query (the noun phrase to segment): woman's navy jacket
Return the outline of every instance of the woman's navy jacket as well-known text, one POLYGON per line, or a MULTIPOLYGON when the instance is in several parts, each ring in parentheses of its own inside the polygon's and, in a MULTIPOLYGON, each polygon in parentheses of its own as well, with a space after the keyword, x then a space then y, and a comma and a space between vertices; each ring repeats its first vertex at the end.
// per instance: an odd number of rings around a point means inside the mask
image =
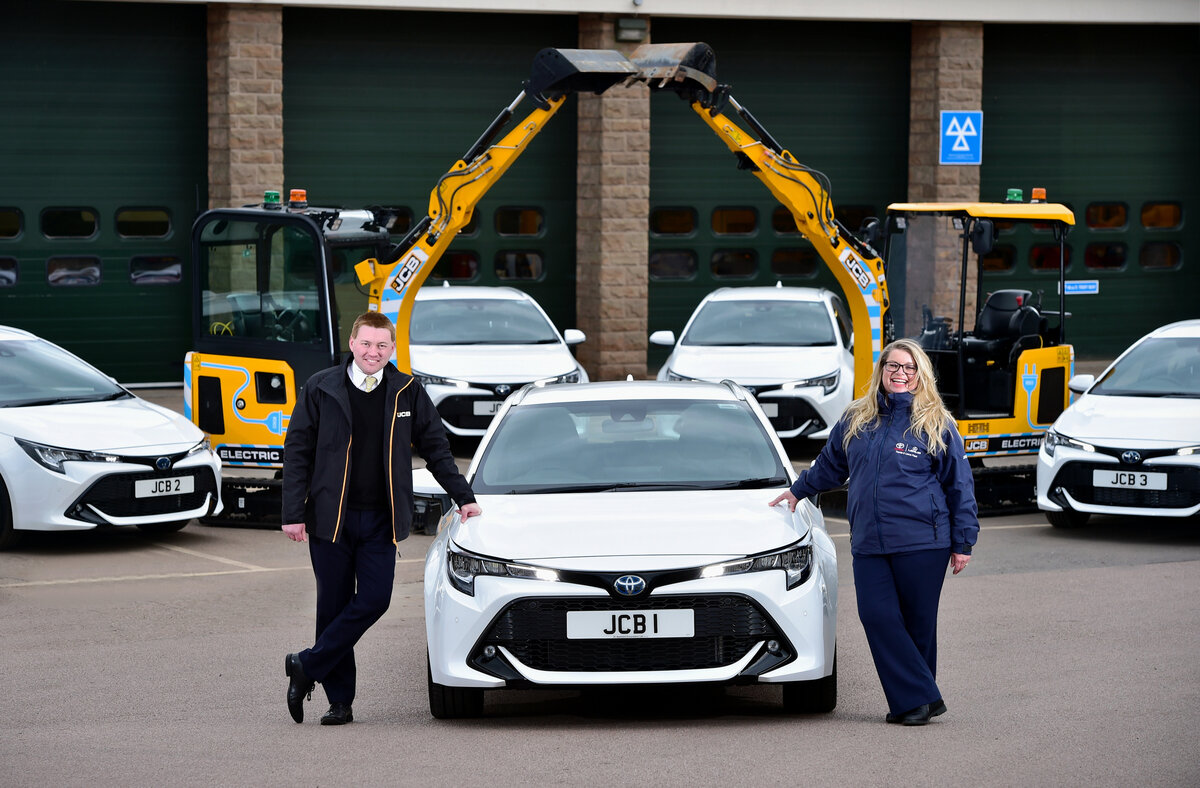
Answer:
POLYGON ((809 469, 801 473, 790 489, 799 499, 848 484, 848 517, 851 527, 851 552, 855 555, 875 555, 949 547, 953 553, 970 554, 979 531, 972 473, 967 460, 962 439, 953 425, 943 435, 946 447, 939 455, 929 453, 923 441, 909 432, 911 393, 889 395, 880 394, 880 422, 859 433, 843 451, 846 417, 835 424, 822 451, 809 469))

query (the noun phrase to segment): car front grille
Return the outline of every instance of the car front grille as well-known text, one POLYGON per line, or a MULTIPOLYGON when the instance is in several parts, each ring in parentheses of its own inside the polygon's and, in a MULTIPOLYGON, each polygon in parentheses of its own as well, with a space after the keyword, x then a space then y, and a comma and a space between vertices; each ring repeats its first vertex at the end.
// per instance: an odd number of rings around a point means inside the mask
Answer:
POLYGON ((540 670, 563 672, 601 672, 656 671, 727 667, 743 658, 756 644, 769 639, 784 641, 774 622, 748 597, 727 594, 653 597, 634 601, 603 597, 572 597, 524 599, 512 603, 498 615, 476 647, 475 655, 488 645, 505 647, 524 665, 540 670), (567 611, 607 611, 690 609, 694 611, 694 636, 690 638, 604 639, 567 640, 566 615, 567 611))
POLYGON ((1079 462, 1071 462, 1060 469, 1050 488, 1052 498, 1055 488, 1061 487, 1075 500, 1086 504, 1121 507, 1177 509, 1193 507, 1200 503, 1200 468, 1177 466, 1145 465, 1134 466, 1079 462), (1167 477, 1167 490, 1151 490, 1099 487, 1093 485, 1093 470, 1125 470, 1141 472, 1165 473, 1167 477))
POLYGON ((90 521, 95 521, 97 517, 86 508, 89 504, 108 515, 116 517, 133 517, 158 515, 195 510, 204 504, 207 495, 216 495, 217 487, 216 480, 211 468, 205 466, 195 468, 175 469, 164 472, 152 472, 113 474, 98 479, 79 497, 68 511, 68 516, 78 517, 90 521), (193 493, 140 498, 134 497, 134 482, 141 480, 182 477, 194 478, 194 489, 193 493))
MULTIPOLYGON (((441 400, 436 406, 440 416, 447 423, 459 429, 487 429, 492 420, 493 415, 475 415, 474 410, 474 402, 504 400, 513 391, 525 384, 515 383, 506 385, 509 390, 491 395, 475 394, 451 395, 441 400)), ((473 388, 495 389, 498 384, 472 384, 473 388)))

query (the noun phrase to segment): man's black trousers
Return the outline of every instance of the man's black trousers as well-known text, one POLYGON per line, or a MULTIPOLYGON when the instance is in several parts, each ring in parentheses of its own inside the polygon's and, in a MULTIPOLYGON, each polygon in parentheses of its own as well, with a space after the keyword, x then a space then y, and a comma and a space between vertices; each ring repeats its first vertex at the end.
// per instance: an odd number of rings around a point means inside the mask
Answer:
POLYGON ((387 610, 392 596, 396 559, 396 551, 389 514, 385 511, 348 510, 341 526, 342 530, 337 543, 309 535, 310 554, 317 585, 315 646, 298 654, 304 671, 312 679, 321 683, 330 703, 352 703, 355 696, 356 672, 353 649, 358 640, 387 610))

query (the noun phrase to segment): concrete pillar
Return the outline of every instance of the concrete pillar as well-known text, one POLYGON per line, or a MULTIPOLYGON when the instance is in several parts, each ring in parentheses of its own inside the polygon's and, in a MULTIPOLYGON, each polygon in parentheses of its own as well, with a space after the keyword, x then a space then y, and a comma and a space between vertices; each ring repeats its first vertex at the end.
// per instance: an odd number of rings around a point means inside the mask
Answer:
MULTIPOLYGON (((648 276, 648 235, 650 108, 648 87, 612 87, 602 95, 578 94, 577 233, 577 272, 576 293, 577 323, 589 340, 578 348, 578 358, 593 380, 622 379, 631 374, 636 378, 647 377, 648 276)), ((637 45, 615 41, 615 15, 580 14, 580 49, 615 49, 629 54, 637 45)))
POLYGON ((207 10, 208 38, 209 207, 226 207, 261 202, 265 189, 283 189, 282 49, 282 7, 275 5, 245 5, 210 3, 207 10))
MULTIPOLYGON (((981 23, 918 22, 912 25, 909 170, 908 200, 924 202, 976 201, 980 200, 980 167, 939 165, 940 133, 940 111, 982 109, 983 27, 981 23)), ((905 307, 907 326, 897 327, 897 336, 913 334, 920 329, 921 307, 928 305, 935 315, 950 317, 956 328, 960 285, 961 240, 945 218, 914 223, 908 232, 905 307)), ((969 269, 964 321, 969 329, 974 323, 977 273, 974 266, 969 269)))

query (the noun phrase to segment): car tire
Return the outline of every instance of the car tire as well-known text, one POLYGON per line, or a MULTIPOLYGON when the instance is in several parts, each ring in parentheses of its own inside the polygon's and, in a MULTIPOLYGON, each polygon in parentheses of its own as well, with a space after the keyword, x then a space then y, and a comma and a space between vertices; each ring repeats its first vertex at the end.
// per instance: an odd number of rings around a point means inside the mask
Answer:
POLYGON ((138 524, 136 527, 144 533, 150 535, 162 535, 177 532, 185 527, 189 521, 179 521, 175 522, 138 524))
POLYGON ((20 533, 14 529, 11 505, 7 489, 2 479, 0 479, 0 550, 7 549, 17 544, 20 539, 20 533))
POLYGON ((453 687, 437 684, 433 680, 427 655, 427 683, 430 713, 437 719, 451 719, 474 718, 482 715, 484 698, 482 689, 453 687))
POLYGON ((1049 523, 1055 528, 1068 529, 1080 528, 1086 524, 1091 514, 1084 512, 1079 512, 1069 509, 1064 508, 1062 512, 1046 512, 1046 517, 1049 523))
POLYGON ((833 668, 828 677, 810 681, 790 682, 783 684, 783 704, 785 711, 790 713, 809 714, 822 714, 832 712, 836 706, 837 698, 837 662, 835 649, 833 668))

